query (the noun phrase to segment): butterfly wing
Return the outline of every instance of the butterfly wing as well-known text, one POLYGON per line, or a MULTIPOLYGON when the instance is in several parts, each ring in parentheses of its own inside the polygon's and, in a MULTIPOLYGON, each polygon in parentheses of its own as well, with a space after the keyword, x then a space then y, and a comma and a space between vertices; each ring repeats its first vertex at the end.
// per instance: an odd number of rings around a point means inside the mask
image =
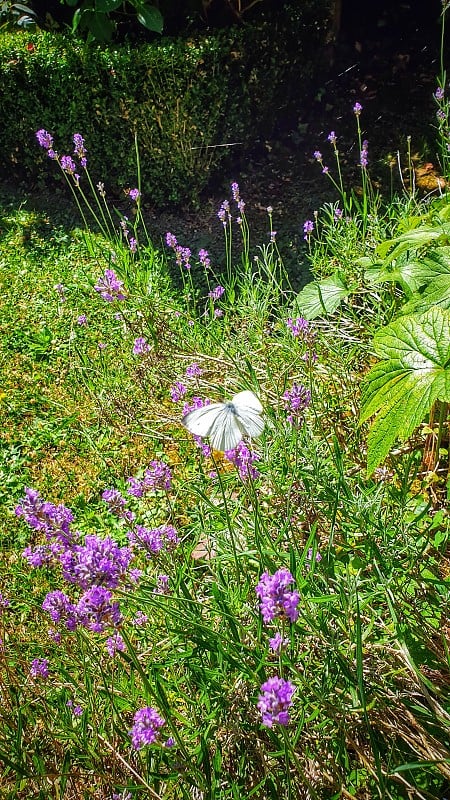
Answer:
POLYGON ((182 424, 186 427, 188 431, 194 435, 202 437, 209 437, 217 416, 226 407, 224 403, 213 403, 208 405, 191 411, 183 417, 182 424))
POLYGON ((224 404, 223 408, 219 411, 215 419, 209 435, 210 441, 212 445, 215 449, 223 452, 234 449, 242 439, 244 432, 238 422, 234 407, 230 404, 224 404))
POLYGON ((256 438, 260 436, 264 428, 264 421, 260 416, 263 410, 262 406, 259 400, 252 392, 247 390, 239 393, 232 398, 232 402, 234 409, 237 424, 243 434, 251 438, 256 438))

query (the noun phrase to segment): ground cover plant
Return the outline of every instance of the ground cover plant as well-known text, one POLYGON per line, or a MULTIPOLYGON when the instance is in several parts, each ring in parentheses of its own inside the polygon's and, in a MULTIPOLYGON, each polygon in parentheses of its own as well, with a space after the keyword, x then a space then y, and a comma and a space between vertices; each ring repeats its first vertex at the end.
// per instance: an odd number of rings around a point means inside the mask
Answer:
MULTIPOLYGON (((84 226, 72 231, 50 226, 45 217, 7 206, 2 213, 2 349, 1 512, 3 561, 0 570, 1 680, 0 737, 1 786, 4 798, 292 798, 443 798, 449 785, 448 528, 447 493, 450 312, 431 287, 448 274, 448 196, 421 202, 412 189, 386 207, 371 189, 361 104, 353 107, 359 143, 361 186, 347 192, 339 176, 339 131, 318 146, 336 160, 332 167, 317 149, 318 168, 334 180, 337 200, 302 224, 314 280, 298 294, 293 291, 279 251, 272 208, 267 209, 267 241, 253 244, 239 185, 234 182, 216 217, 225 237, 223 262, 213 264, 205 249, 195 255, 175 231, 166 231, 165 250, 156 248, 142 214, 141 179, 125 190, 129 209, 119 214, 110 203, 103 183, 90 175, 88 142, 76 131, 69 156, 45 129, 37 131, 37 143, 47 154, 49 168, 59 169, 78 206, 84 226), (262 404, 263 435, 241 420, 243 437, 232 449, 216 450, 182 425, 185 416, 243 391, 253 393, 262 404)), ((222 406, 206 412, 206 420, 224 411, 222 406)), ((226 425, 239 425, 230 408, 226 425)))

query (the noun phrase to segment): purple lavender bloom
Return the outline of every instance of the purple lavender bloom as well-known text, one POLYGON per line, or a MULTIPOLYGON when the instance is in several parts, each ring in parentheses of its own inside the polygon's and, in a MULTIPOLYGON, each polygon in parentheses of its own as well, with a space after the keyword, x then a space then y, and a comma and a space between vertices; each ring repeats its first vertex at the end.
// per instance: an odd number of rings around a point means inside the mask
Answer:
POLYGON ((314 159, 320 162, 322 161, 322 154, 320 151, 316 150, 313 154, 314 159))
POLYGON ((223 288, 220 284, 213 289, 213 290, 208 293, 208 297, 212 299, 214 301, 219 300, 223 295, 225 291, 224 286, 223 288))
POLYGON ((368 140, 364 140, 362 143, 362 147, 360 155, 360 164, 363 169, 367 168, 368 164, 368 140))
POLYGON ((186 379, 192 379, 200 377, 203 373, 203 371, 196 362, 191 363, 186 369, 185 375, 186 379))
POLYGON ((125 300, 125 295, 123 292, 123 283, 117 276, 114 270, 110 269, 106 269, 102 278, 100 278, 94 288, 106 302, 111 302, 118 300, 125 300))
POLYGON ((270 243, 274 243, 276 239, 277 231, 272 231, 274 230, 270 231, 270 243))
POLYGON ((38 568, 51 563, 54 557, 54 554, 51 548, 47 545, 37 545, 33 547, 29 546, 22 552, 22 557, 26 559, 31 567, 38 568))
POLYGON ((135 617, 132 622, 134 626, 141 627, 145 625, 148 621, 148 616, 144 613, 142 611, 138 611, 135 617))
POLYGON ((87 316, 84 314, 77 316, 77 324, 81 326, 84 326, 87 322, 87 316))
POLYGON ((110 589, 116 589, 126 572, 133 555, 130 549, 126 547, 121 548, 111 537, 101 538, 95 535, 90 535, 85 538, 85 545, 77 545, 66 551, 60 555, 60 562, 62 566, 64 579, 86 590, 94 586, 104 586, 110 589))
POLYGON ((284 406, 288 413, 287 418, 290 423, 300 425, 304 419, 304 411, 309 407, 311 400, 311 393, 305 386, 294 383, 291 389, 284 392, 283 396, 284 406))
POLYGON ((281 568, 272 575, 265 571, 262 575, 258 584, 255 590, 257 595, 260 599, 260 609, 263 619, 266 624, 271 622, 277 617, 287 617, 291 622, 295 622, 298 618, 299 613, 297 609, 299 601, 299 595, 296 590, 292 591, 287 588, 290 584, 294 583, 294 579, 289 570, 285 568, 281 568))
POLYGON ((138 750, 147 745, 153 744, 157 740, 159 733, 159 729, 165 725, 165 720, 160 716, 156 710, 151 707, 146 707, 137 711, 133 719, 133 728, 129 731, 132 741, 133 747, 138 750))
POLYGON ((177 381, 170 389, 171 398, 173 402, 179 402, 183 398, 187 391, 187 387, 181 382, 177 381))
POLYGON ((289 644, 289 638, 283 638, 280 632, 277 632, 273 638, 269 638, 269 645, 270 649, 274 652, 278 652, 285 646, 289 644))
POLYGON ((87 166, 86 150, 83 137, 79 134, 73 134, 74 150, 74 154, 80 161, 80 165, 84 168, 88 167, 87 166))
POLYGON ((169 576, 164 574, 160 574, 157 578, 157 588, 154 590, 156 594, 166 595, 170 594, 169 581, 169 576))
POLYGON ((251 480, 256 480, 261 473, 252 465, 259 460, 257 454, 253 453, 241 439, 237 447, 231 450, 225 451, 225 457, 234 464, 237 469, 242 480, 250 479, 251 480))
POLYGON ((137 251, 137 240, 133 237, 132 236, 129 240, 129 246, 130 250, 132 253, 136 253, 137 251))
POLYGON ((286 322, 287 327, 289 328, 295 338, 301 337, 305 339, 309 331, 310 326, 308 320, 301 317, 295 318, 297 319, 288 318, 286 322))
POLYGON ((127 479, 130 485, 128 493, 137 497, 142 497, 148 490, 170 490, 172 477, 170 468, 162 461, 153 460, 145 471, 142 479, 132 477, 127 479))
POLYGON ((314 222, 311 220, 306 220, 303 225, 304 239, 308 241, 311 235, 314 230, 314 222))
POLYGON ((106 641, 106 647, 109 654, 111 658, 118 652, 125 652, 126 648, 125 642, 119 633, 115 633, 113 636, 109 637, 106 641))
POLYGON ((341 220, 343 216, 343 211, 338 207, 336 207, 334 211, 334 219, 337 221, 341 220))
POLYGON ((331 131, 328 136, 327 138, 330 143, 334 146, 336 144, 337 138, 335 131, 331 131))
POLYGON ((42 129, 36 132, 36 137, 38 141, 39 145, 47 150, 51 150, 53 147, 53 136, 45 130, 42 129))
POLYGON ((61 591, 57 590, 47 594, 41 607, 50 614, 52 621, 56 623, 63 621, 68 629, 72 631, 76 628, 78 621, 76 608, 71 602, 67 595, 61 591))
POLYGON ((239 186, 237 182, 233 182, 231 185, 231 189, 233 198, 236 202, 239 202, 240 198, 239 190, 239 186))
POLYGON ((435 99, 439 101, 443 99, 444 97, 444 89, 440 87, 438 87, 435 92, 434 95, 435 99))
POLYGON ((36 658, 31 662, 30 669, 30 675, 35 679, 44 679, 48 678, 49 674, 48 663, 49 665, 48 659, 43 658, 43 659, 36 658))
POLYGON ((210 259, 208 253, 205 249, 201 249, 198 254, 200 264, 206 269, 209 268, 211 264, 210 259))
POLYGON ((167 551, 172 550, 178 545, 179 541, 178 535, 174 527, 169 525, 163 525, 153 529, 150 529, 140 525, 137 525, 134 531, 128 531, 128 538, 131 546, 146 552, 148 558, 164 549, 167 551))
POLYGON ((172 233, 168 232, 166 234, 166 242, 168 246, 174 249, 176 248, 178 243, 176 238, 172 233))
POLYGON ((0 610, 3 609, 7 608, 10 606, 10 602, 0 591, 0 610))
POLYGON ((29 526, 38 531, 43 531, 49 540, 54 538, 62 545, 66 545, 71 544, 74 540, 74 536, 70 530, 70 525, 74 518, 72 512, 63 505, 56 505, 44 501, 36 490, 27 487, 25 490, 25 497, 21 499, 20 504, 16 507, 15 512, 16 516, 23 516, 29 526))
POLYGON ((358 102, 356 102, 353 108, 354 113, 357 117, 358 116, 360 115, 363 108, 361 104, 358 102))
POLYGON ((128 195, 133 202, 136 202, 140 196, 140 192, 138 188, 133 188, 128 190, 128 195))
POLYGON ((109 511, 116 516, 129 522, 133 521, 135 517, 134 513, 126 508, 127 501, 117 489, 105 489, 102 495, 102 499, 107 503, 109 511))
POLYGON ((219 319, 217 318, 222 318, 224 315, 224 313, 222 309, 216 308, 214 310, 214 318, 219 319))
MULTIPOLYGON (((308 551, 307 555, 306 562, 311 562, 313 554, 313 548, 309 548, 308 551)), ((315 558, 316 562, 320 562, 322 559, 322 557, 319 551, 317 551, 316 554, 315 558)))
POLYGON ((133 349, 133 355, 143 355, 149 352, 151 348, 147 340, 143 337, 139 337, 134 340, 133 349))
POLYGON ((63 171, 70 175, 74 175, 77 167, 71 156, 63 155, 60 160, 60 164, 63 171))
POLYGON ((267 727, 271 727, 275 724, 286 726, 289 724, 290 719, 288 711, 292 703, 292 697, 296 689, 291 682, 284 680, 278 676, 274 676, 264 683, 261 687, 261 692, 257 706, 262 715, 262 724, 267 727))
POLYGON ((231 218, 229 202, 226 199, 221 205, 217 215, 219 219, 222 223, 225 228, 228 220, 230 223, 231 218))
POLYGON ((77 604, 76 609, 77 616, 81 624, 88 629, 99 633, 103 632, 107 626, 117 626, 123 621, 118 602, 112 602, 112 593, 108 590, 101 586, 92 586, 80 599, 77 604))

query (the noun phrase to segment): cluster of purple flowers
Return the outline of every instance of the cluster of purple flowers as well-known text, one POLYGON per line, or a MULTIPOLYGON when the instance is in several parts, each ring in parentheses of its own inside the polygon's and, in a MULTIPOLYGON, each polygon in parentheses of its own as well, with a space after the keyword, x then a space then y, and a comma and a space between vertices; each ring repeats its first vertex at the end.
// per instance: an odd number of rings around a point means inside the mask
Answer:
POLYGON ((135 202, 140 198, 141 194, 138 188, 131 188, 127 190, 127 193, 130 198, 133 202, 135 202))
POLYGON ((141 525, 137 525, 134 530, 128 532, 128 538, 130 545, 145 552, 148 558, 164 550, 167 551, 174 549, 179 543, 179 538, 177 532, 173 526, 169 525, 164 525, 151 529, 141 525))
POLYGON ((172 233, 168 232, 166 234, 166 244, 174 250, 176 259, 176 263, 180 266, 184 265, 186 269, 191 269, 190 259, 192 254, 190 248, 179 245, 175 236, 172 233))
POLYGON ((133 726, 130 731, 131 740, 134 748, 138 750, 147 745, 154 744, 158 739, 160 729, 165 725, 165 721, 153 707, 144 707, 136 712, 133 719, 133 726))
POLYGON ((144 355, 150 351, 150 345, 144 337, 139 337, 134 340, 133 349, 133 355, 144 355))
POLYGON ((301 425, 304 420, 304 412, 309 406, 311 402, 311 392, 305 387, 303 385, 294 383, 291 389, 284 392, 283 398, 285 409, 288 411, 287 418, 290 423, 294 425, 301 425))
POLYGON ((172 474, 168 465, 161 461, 153 460, 145 470, 142 478, 131 477, 127 479, 129 484, 128 493, 131 495, 139 498, 149 491, 162 490, 171 490, 172 474))
POLYGON ((68 583, 74 584, 85 590, 97 586, 104 586, 109 589, 116 589, 127 572, 133 553, 128 547, 119 547, 115 540, 109 537, 103 539, 95 535, 85 536, 84 544, 73 546, 61 554, 60 561, 63 571, 63 576, 68 583))
POLYGON ((120 492, 118 489, 105 489, 102 495, 102 498, 108 506, 110 512, 119 518, 124 520, 129 523, 133 521, 135 517, 135 514, 127 508, 127 501, 120 492))
MULTIPOLYGON (((38 144, 46 150, 48 155, 52 160, 56 160, 63 171, 74 178, 76 185, 79 185, 80 176, 77 172, 78 167, 71 155, 64 155, 60 157, 53 147, 53 139, 52 135, 42 128, 36 134, 38 144)), ((78 160, 81 168, 86 169, 87 163, 86 150, 84 140, 81 134, 75 133, 73 136, 74 150, 73 154, 78 160)))
POLYGON ((49 664, 48 659, 42 658, 44 659, 36 658, 31 662, 30 669, 30 676, 35 679, 46 679, 49 675, 49 664))
POLYGON ((227 223, 230 223, 232 218, 231 219, 230 207, 229 203, 226 199, 221 205, 217 215, 219 219, 222 223, 224 228, 226 227, 227 223))
POLYGON ((237 447, 231 450, 225 451, 225 457, 237 468, 239 475, 242 480, 250 479, 251 480, 256 480, 260 474, 258 470, 252 465, 259 460, 258 455, 250 450, 242 439, 237 446, 237 447))
POLYGON ((63 623, 69 631, 74 631, 79 625, 97 633, 102 633, 108 626, 117 627, 122 620, 119 603, 113 600, 112 592, 104 587, 100 586, 93 586, 81 596, 77 603, 73 603, 64 592, 57 590, 48 593, 42 605, 43 610, 47 611, 54 623, 63 623))
MULTIPOLYGON (((266 571, 262 574, 259 582, 256 587, 256 593, 260 601, 260 610, 265 624, 273 622, 276 618, 287 619, 293 624, 298 618, 299 592, 289 588, 294 582, 294 578, 288 569, 282 567, 272 575, 266 571)), ((287 726, 290 720, 289 712, 295 688, 291 682, 285 680, 278 676, 274 676, 263 683, 257 706, 262 715, 262 724, 267 727, 275 725, 287 726)), ((273 652, 278 652, 290 641, 278 631, 269 640, 269 646, 273 652)))
POLYGON ((125 295, 123 289, 123 283, 117 276, 114 270, 110 269, 106 269, 104 275, 98 281, 94 288, 106 302, 112 302, 116 300, 120 301, 125 299, 125 295))
POLYGON ((368 140, 364 140, 362 143, 362 147, 360 155, 360 164, 363 169, 367 168, 368 164, 368 140))
POLYGON ((299 594, 297 590, 291 590, 287 587, 294 583, 294 579, 289 570, 285 568, 281 568, 272 575, 266 571, 262 575, 256 589, 256 593, 260 600, 260 609, 263 619, 266 624, 271 622, 278 617, 285 617, 291 622, 295 622, 298 618, 299 613, 297 607, 299 603, 299 594))
MULTIPOLYGON (((182 381, 176 381, 169 391, 171 396, 172 402, 179 402, 186 394, 188 390, 188 386, 182 381)), ((186 368, 184 379, 188 382, 195 380, 203 375, 203 371, 195 361, 186 368)))
POLYGON ((239 185, 235 182, 231 183, 231 188, 233 199, 236 203, 239 211, 243 216, 245 207, 245 202, 241 199, 239 185))
POLYGON ((208 297, 214 301, 220 299, 223 295, 225 291, 224 287, 223 287, 219 285, 212 290, 208 293, 208 297))
POLYGON ((310 332, 310 326, 309 321, 301 317, 295 319, 289 318, 287 319, 286 324, 289 329, 292 333, 295 338, 299 338, 306 339, 310 332))
POLYGON ((267 727, 272 727, 275 723, 286 727, 290 722, 289 709, 292 703, 292 699, 295 689, 292 683, 277 676, 274 676, 261 685, 261 694, 257 705, 262 715, 262 724, 267 727))
POLYGON ((304 240, 309 241, 311 237, 311 235, 314 230, 314 222, 311 220, 306 220, 303 225, 304 240))
POLYGON ((198 253, 199 263, 206 269, 208 269, 211 265, 211 263, 208 252, 204 249, 200 249, 198 253))

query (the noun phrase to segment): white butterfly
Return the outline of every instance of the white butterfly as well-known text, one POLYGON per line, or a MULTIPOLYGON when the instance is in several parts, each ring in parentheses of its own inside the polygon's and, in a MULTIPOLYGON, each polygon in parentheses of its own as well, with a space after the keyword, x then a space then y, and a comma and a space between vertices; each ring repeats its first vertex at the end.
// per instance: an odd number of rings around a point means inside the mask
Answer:
POLYGON ((185 427, 193 434, 203 438, 208 437, 213 448, 219 451, 225 451, 234 449, 244 437, 255 438, 261 435, 264 428, 264 422, 260 415, 263 410, 261 403, 251 391, 246 390, 234 395, 230 401, 225 403, 215 403, 195 409, 184 416, 182 422, 185 427))

